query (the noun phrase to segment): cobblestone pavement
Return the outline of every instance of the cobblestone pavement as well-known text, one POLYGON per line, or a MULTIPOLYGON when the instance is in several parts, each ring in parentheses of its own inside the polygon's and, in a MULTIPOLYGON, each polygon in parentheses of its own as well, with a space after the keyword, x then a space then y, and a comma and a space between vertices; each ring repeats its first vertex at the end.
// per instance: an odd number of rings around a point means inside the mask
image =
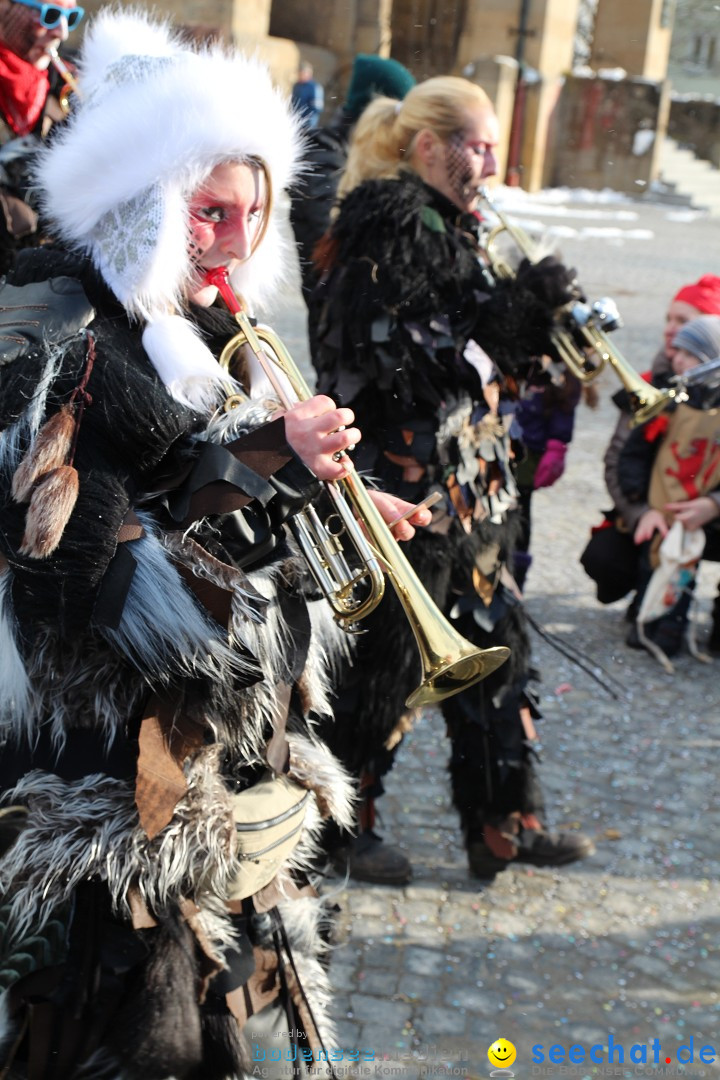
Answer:
MULTIPOLYGON (((719 661, 706 665, 684 655, 673 679, 648 656, 626 649, 622 602, 601 608, 577 558, 607 502, 600 459, 614 420, 609 396, 618 387, 612 376, 602 375, 600 410, 581 409, 565 475, 553 488, 538 493, 534 502, 533 563, 528 580, 527 607, 532 616, 584 660, 610 671, 625 689, 619 701, 535 635, 535 659, 542 673, 544 782, 552 826, 582 829, 594 837, 598 852, 584 863, 557 871, 510 867, 489 886, 469 878, 446 780, 447 745, 440 716, 428 710, 403 745, 382 802, 382 833, 405 850, 414 865, 414 881, 402 890, 333 881, 342 913, 332 968, 342 1061, 335 1065, 341 1075, 489 1077, 488 1046, 501 1036, 516 1045, 515 1077, 676 1075, 715 1076, 719 1065, 699 1062, 702 1046, 720 1047, 718 964, 718 803, 715 756, 720 744, 719 661), (364 1049, 375 1060, 349 1072, 352 1048, 364 1049)), ((642 370, 658 347, 665 304, 679 286, 718 266, 720 224, 694 215, 674 216, 665 207, 621 207, 630 216, 589 229, 570 212, 562 245, 566 262, 577 265, 589 294, 616 296, 629 324, 616 338, 642 370)), ((720 568, 711 563, 702 569, 697 608, 700 641, 705 635, 720 568)), ((295 295, 281 320, 288 338, 303 355, 302 308, 295 295)), ((552 226, 554 217, 535 204, 526 212, 552 226)))

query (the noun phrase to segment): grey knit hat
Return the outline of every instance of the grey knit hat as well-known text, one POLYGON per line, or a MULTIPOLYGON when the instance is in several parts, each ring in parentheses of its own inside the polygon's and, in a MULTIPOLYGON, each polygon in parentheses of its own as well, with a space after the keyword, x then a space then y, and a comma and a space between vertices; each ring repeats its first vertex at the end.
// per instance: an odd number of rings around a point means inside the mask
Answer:
POLYGON ((685 324, 676 334, 672 342, 673 348, 680 348, 693 355, 702 363, 714 359, 720 355, 720 316, 714 315, 703 315, 685 324))

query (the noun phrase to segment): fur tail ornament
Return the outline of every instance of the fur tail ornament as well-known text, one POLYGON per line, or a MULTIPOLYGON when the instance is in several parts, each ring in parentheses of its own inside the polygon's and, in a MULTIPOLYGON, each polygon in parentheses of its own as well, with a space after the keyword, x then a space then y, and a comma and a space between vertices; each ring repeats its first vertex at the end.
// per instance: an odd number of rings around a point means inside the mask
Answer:
POLYGON ((79 491, 79 478, 73 463, 84 408, 93 401, 86 389, 95 359, 95 342, 92 334, 88 334, 85 371, 69 402, 47 421, 40 430, 32 446, 14 474, 11 493, 17 503, 29 502, 24 535, 19 551, 24 556, 38 559, 48 557, 56 550, 75 506, 79 491))
POLYGON ((41 428, 34 443, 16 470, 12 483, 12 496, 17 503, 24 503, 30 501, 33 487, 38 479, 54 469, 65 464, 72 444, 75 427, 75 419, 72 407, 66 404, 52 417, 41 428))
POLYGON ((54 552, 59 544, 68 521, 77 501, 79 489, 79 477, 75 468, 68 465, 62 465, 43 475, 33 490, 26 518, 24 535, 19 551, 22 555, 38 559, 45 558, 54 552))

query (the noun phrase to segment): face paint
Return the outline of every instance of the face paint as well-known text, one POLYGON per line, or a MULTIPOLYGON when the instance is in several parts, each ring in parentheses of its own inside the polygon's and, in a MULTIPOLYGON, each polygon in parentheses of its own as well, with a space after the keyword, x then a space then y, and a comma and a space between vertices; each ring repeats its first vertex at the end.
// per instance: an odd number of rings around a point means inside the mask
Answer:
POLYGON ((442 155, 438 165, 432 164, 424 178, 462 210, 468 212, 474 210, 477 205, 477 192, 480 185, 489 177, 495 175, 497 168, 494 151, 499 139, 497 119, 491 107, 481 106, 468 112, 463 128, 454 133, 442 143, 442 155))
POLYGON ((468 152, 465 143, 465 136, 461 133, 455 133, 445 145, 445 164, 448 186, 455 196, 453 201, 461 203, 467 201, 467 190, 473 180, 473 172, 468 152))
POLYGON ((204 306, 213 302, 217 289, 202 284, 203 272, 223 265, 230 271, 240 262, 250 258, 262 227, 265 210, 265 182, 262 170, 256 167, 239 163, 225 163, 217 166, 201 189, 190 200, 190 233, 188 241, 188 252, 191 263, 197 271, 196 280, 190 284, 190 298, 204 306))

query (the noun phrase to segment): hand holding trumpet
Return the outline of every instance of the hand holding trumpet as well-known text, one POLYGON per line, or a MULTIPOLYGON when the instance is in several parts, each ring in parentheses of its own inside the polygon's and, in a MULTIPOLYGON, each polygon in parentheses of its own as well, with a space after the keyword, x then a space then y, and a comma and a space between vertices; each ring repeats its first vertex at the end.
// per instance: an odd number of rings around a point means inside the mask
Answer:
MULTIPOLYGON (((317 395, 288 407, 284 414, 287 441, 307 466, 323 481, 344 479, 353 470, 353 464, 347 453, 361 438, 361 432, 354 425, 354 413, 348 408, 338 408, 329 396, 317 395)), ((415 532, 414 525, 421 526, 430 524, 431 512, 424 505, 413 509, 414 505, 386 492, 369 490, 368 493, 387 525, 395 523, 392 531, 396 540, 403 541, 411 539, 415 532)))
POLYGON ((337 407, 330 397, 318 395, 288 406, 284 414, 287 441, 303 461, 322 481, 339 480, 345 478, 354 467, 346 452, 362 438, 359 429, 353 427, 354 415, 351 409, 337 407))

